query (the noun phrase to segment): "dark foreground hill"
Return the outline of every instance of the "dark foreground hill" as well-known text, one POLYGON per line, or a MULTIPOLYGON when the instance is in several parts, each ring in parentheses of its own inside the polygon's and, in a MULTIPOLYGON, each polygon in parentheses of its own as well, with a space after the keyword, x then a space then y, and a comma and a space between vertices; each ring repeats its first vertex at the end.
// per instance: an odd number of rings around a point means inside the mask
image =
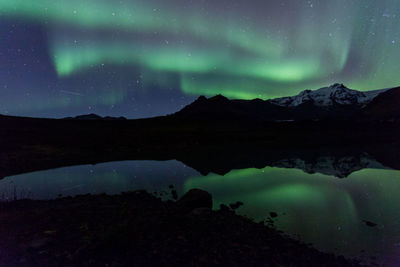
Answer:
POLYGON ((263 123, 237 120, 201 119, 182 119, 173 116, 139 120, 59 120, 23 118, 0 116, 0 177, 33 171, 74 165, 91 164, 110 161, 133 160, 166 160, 177 159, 193 167, 203 173, 214 172, 223 174, 234 168, 276 166, 297 166, 284 161, 288 159, 300 159, 307 162, 307 171, 318 171, 319 158, 336 158, 340 164, 335 167, 340 178, 366 165, 362 163, 365 153, 384 165, 400 169, 400 161, 392 159, 398 157, 400 128, 399 123, 388 121, 370 121, 334 120, 283 122, 267 122, 263 123), (350 156, 353 160, 347 168, 342 169, 341 159, 350 156))
POLYGON ((387 120, 400 118, 400 87, 397 87, 382 93, 372 100, 369 105, 365 107, 364 111, 366 116, 370 117, 372 119, 382 119, 387 120))
POLYGON ((330 158, 334 159, 333 173, 339 177, 344 177, 353 171, 370 165, 363 163, 365 158, 371 158, 386 166, 400 170, 399 149, 400 124, 396 121, 388 120, 333 120, 278 122, 266 122, 232 119, 221 119, 216 116, 210 119, 198 118, 183 118, 172 116, 138 120, 61 120, 24 118, 0 116, 0 178, 21 173, 67 166, 126 160, 168 160, 177 159, 205 174, 211 171, 223 174, 234 168, 277 166, 297 167, 297 158, 305 162, 307 172, 320 171, 327 172, 319 167, 319 159, 330 158))
POLYGON ((171 201, 163 202, 150 194, 140 191, 114 196, 80 196, 73 198, 66 198, 49 201, 31 201, 25 200, 0 204, 0 220, 2 224, 0 228, 0 266, 41 266, 45 267, 70 266, 358 266, 358 262, 320 252, 311 247, 283 235, 274 229, 235 214, 229 207, 223 205, 219 211, 211 211, 212 199, 208 193, 200 190, 191 190, 177 202, 171 201))

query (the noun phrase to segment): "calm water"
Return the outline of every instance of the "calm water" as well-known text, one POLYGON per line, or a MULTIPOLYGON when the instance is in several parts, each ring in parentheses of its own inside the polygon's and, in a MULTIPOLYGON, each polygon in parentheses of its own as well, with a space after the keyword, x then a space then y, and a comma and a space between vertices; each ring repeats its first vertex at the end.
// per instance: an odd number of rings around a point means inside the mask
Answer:
POLYGON ((172 183, 180 195, 192 188, 199 188, 209 191, 213 196, 215 209, 222 203, 227 204, 242 200, 244 204, 237 212, 259 221, 266 220, 269 216, 269 212, 275 212, 279 215, 274 220, 275 226, 289 235, 297 237, 323 251, 333 252, 370 261, 370 257, 376 257, 372 261, 392 266, 400 264, 400 171, 385 169, 365 169, 354 172, 344 179, 322 174, 309 174, 297 169, 272 168, 234 170, 223 176, 214 174, 202 176, 196 171, 177 161, 125 161, 92 165, 87 165, 62 168, 7 177, 0 181, 0 192, 2 199, 13 198, 16 193, 18 198, 49 199, 59 196, 70 196, 89 193, 93 194, 100 193, 116 194, 124 191, 145 189, 151 192, 169 191, 168 186, 172 183), (376 223, 375 227, 367 226, 364 220, 376 223))

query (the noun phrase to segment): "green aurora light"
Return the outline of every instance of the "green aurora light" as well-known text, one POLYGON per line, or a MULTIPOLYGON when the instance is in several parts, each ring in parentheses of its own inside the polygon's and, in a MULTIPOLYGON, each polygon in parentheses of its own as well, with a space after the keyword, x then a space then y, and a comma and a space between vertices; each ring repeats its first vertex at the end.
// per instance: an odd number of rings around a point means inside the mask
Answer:
POLYGON ((344 82, 355 89, 366 90, 393 86, 400 82, 398 78, 400 56, 398 44, 400 40, 398 27, 400 7, 396 1, 350 1, 342 0, 325 3, 292 3, 286 9, 279 6, 276 1, 262 5, 262 17, 256 8, 261 4, 255 3, 253 8, 240 1, 222 10, 215 7, 218 3, 223 4, 223 0, 179 6, 181 2, 177 0, 160 2, 153 0, 149 1, 69 0, 36 0, 5 0, 0 2, 0 17, 17 18, 42 24, 48 29, 48 37, 52 61, 60 79, 82 74, 105 65, 140 68, 144 75, 150 76, 158 72, 165 72, 168 76, 163 85, 178 84, 186 95, 214 95, 220 93, 232 98, 268 98, 293 94, 305 89, 321 87, 333 82, 344 82), (274 13, 280 11, 282 16, 277 17, 274 13))

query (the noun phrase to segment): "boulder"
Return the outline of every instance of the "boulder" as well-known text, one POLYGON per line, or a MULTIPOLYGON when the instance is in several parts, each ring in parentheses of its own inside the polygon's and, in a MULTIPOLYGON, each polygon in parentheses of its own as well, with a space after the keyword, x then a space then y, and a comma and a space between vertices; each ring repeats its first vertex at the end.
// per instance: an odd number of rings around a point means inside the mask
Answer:
POLYGON ((185 194, 184 194, 182 198, 180 198, 177 202, 177 206, 181 211, 186 213, 198 208, 206 208, 211 209, 212 207, 212 198, 211 194, 205 191, 198 189, 192 189, 185 194))

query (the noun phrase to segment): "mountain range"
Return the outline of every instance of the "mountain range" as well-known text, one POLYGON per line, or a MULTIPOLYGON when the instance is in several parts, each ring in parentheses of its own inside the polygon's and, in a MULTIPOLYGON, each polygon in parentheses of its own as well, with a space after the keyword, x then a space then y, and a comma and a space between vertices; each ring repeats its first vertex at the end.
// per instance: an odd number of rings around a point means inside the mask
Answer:
POLYGON ((284 97, 267 100, 256 99, 252 100, 230 100, 222 95, 218 95, 210 98, 200 96, 197 100, 185 107, 173 115, 182 118, 205 119, 226 119, 231 120, 244 119, 252 121, 277 121, 306 120, 335 119, 374 119, 397 120, 400 118, 400 106, 398 105, 400 98, 400 87, 369 91, 363 92, 350 89, 343 85, 337 83, 330 86, 321 88, 317 90, 307 90, 303 91, 296 96, 284 97))
POLYGON ((73 117, 67 117, 62 119, 71 120, 126 120, 126 118, 122 116, 120 117, 113 117, 109 116, 103 117, 99 115, 92 113, 90 114, 80 115, 73 117))
POLYGON ((6 116, 0 115, 0 137, 2 141, 0 155, 0 177, 38 170, 67 166, 126 160, 166 160, 177 159, 205 174, 211 172, 223 174, 233 169, 262 168, 269 166, 301 169, 310 173, 317 172, 344 178, 353 171, 365 168, 379 168, 386 167, 400 169, 400 104, 400 87, 364 92, 349 89, 340 83, 313 91, 304 91, 296 96, 266 100, 231 100, 221 95, 208 98, 202 96, 175 114, 145 119, 131 120, 120 118, 101 117, 95 114, 90 114, 67 119, 48 119, 6 116), (337 148, 337 153, 330 152, 337 148))

